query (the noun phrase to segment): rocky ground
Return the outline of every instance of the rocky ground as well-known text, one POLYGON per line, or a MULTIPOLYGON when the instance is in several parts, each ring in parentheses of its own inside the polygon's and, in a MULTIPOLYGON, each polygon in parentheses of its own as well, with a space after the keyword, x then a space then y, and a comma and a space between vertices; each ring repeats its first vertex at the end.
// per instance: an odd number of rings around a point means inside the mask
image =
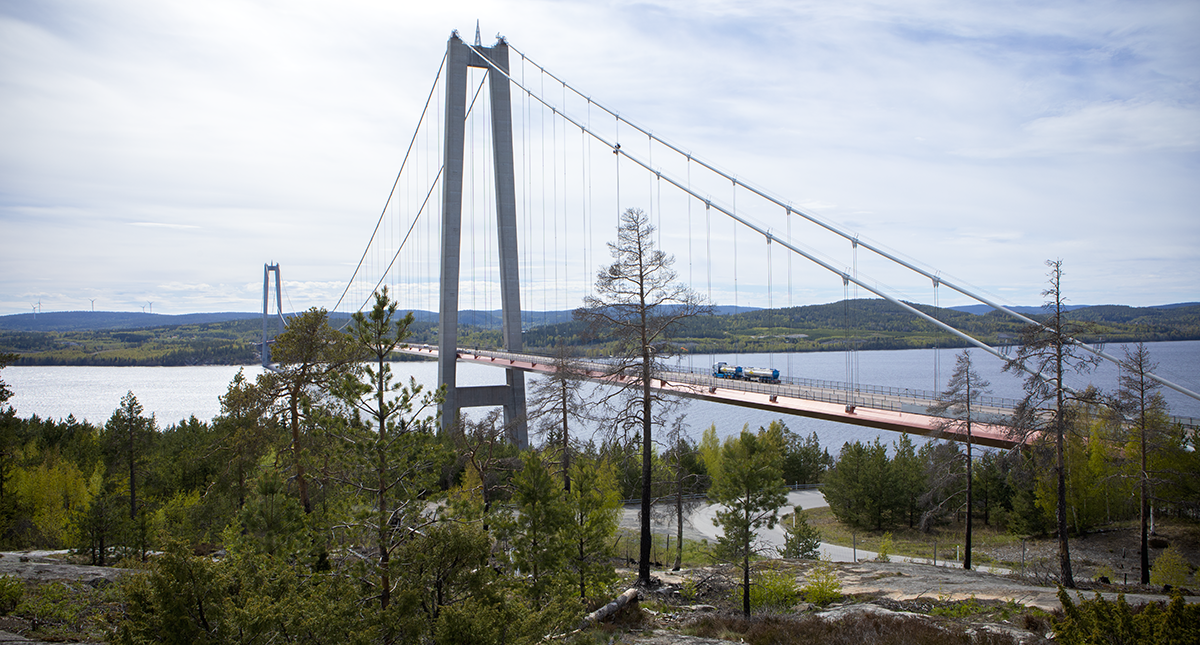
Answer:
MULTIPOLYGON (((818 617, 824 620, 856 619, 866 615, 896 617, 922 621, 948 631, 999 634, 1019 643, 1046 643, 1050 628, 1049 615, 1062 610, 1055 586, 1048 586, 1029 576, 1003 575, 937 566, 895 562, 833 563, 845 599, 824 609, 804 602, 772 613, 799 619, 818 617)), ((737 611, 728 600, 732 589, 729 578, 737 572, 713 567, 658 574, 660 589, 643 594, 642 620, 612 641, 656 645, 713 645, 732 641, 684 636, 677 631, 708 613, 737 611), (703 581, 700 596, 682 600, 678 591, 689 581, 703 581)), ((1090 599, 1098 592, 1108 600, 1115 600, 1120 592, 1131 605, 1170 600, 1159 588, 1090 583, 1081 584, 1080 597, 1090 599)), ((796 576, 801 586, 815 562, 783 559, 771 565, 796 576)), ((1185 602, 1200 603, 1200 596, 1187 595, 1185 602)))
MULTIPOLYGON (((1049 630, 1048 614, 1061 609, 1057 595, 1057 543, 1052 540, 1029 541, 1024 548, 1025 571, 1005 575, 925 564, 868 561, 832 563, 846 599, 829 607, 816 607, 803 603, 774 611, 781 616, 803 619, 814 617, 830 620, 894 617, 927 622, 941 629, 973 630, 1003 635, 1009 642, 1043 643, 1049 630)), ((736 613, 731 597, 736 571, 719 567, 701 567, 679 572, 655 571, 659 588, 645 593, 635 620, 614 627, 609 642, 639 643, 653 645, 712 645, 731 641, 685 636, 679 632, 684 626, 712 613, 736 613)), ((1110 600, 1122 592, 1131 605, 1169 599, 1160 588, 1122 583, 1137 578, 1136 537, 1133 529, 1101 531, 1070 541, 1075 573, 1083 597, 1089 598, 1097 591, 1110 600), (1109 576, 1109 584, 1095 580, 1101 573, 1109 576)), ((101 590, 125 572, 120 569, 71 564, 62 552, 0 552, 0 574, 35 582, 57 581, 101 590)), ((1158 546, 1173 545, 1192 560, 1200 550, 1200 537, 1194 528, 1160 524, 1158 546)), ((30 626, 13 617, 0 617, 0 644, 37 643, 21 636, 30 626)), ((815 562, 797 560, 777 560, 768 565, 793 576, 802 587, 815 562)), ((992 550, 987 554, 996 560, 1021 563, 1021 545, 992 550)), ((1200 602, 1200 596, 1184 589, 1186 602, 1200 602)), ((631 580, 636 572, 624 571, 624 575, 631 580)))

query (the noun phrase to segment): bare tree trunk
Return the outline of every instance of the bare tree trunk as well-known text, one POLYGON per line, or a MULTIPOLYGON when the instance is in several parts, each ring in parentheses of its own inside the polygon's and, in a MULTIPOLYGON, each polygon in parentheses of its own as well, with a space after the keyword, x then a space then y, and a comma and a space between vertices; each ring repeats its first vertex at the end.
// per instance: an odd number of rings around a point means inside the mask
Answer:
POLYGON ((640 546, 638 584, 645 585, 650 582, 650 565, 652 538, 651 532, 652 458, 651 361, 648 344, 643 343, 642 388, 642 492, 640 526, 641 542, 640 546))

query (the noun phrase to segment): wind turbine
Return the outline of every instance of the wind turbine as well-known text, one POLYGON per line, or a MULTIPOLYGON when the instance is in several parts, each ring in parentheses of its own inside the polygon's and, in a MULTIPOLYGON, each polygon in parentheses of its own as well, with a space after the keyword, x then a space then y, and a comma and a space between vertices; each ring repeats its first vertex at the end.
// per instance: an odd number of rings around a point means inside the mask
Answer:
POLYGON ((94 312, 94 304, 96 300, 95 298, 91 298, 91 311, 94 312))
POLYGON ((149 311, 152 315, 152 308, 153 302, 148 302, 149 307, 149 311))

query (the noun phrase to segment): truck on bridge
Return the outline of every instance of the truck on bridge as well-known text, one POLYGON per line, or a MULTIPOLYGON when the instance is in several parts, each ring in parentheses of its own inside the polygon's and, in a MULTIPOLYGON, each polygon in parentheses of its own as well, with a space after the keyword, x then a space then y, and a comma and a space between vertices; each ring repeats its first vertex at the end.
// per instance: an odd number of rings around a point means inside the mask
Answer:
POLYGON ((713 377, 719 378, 756 381, 764 383, 780 383, 779 369, 732 366, 725 362, 718 362, 713 367, 713 377))

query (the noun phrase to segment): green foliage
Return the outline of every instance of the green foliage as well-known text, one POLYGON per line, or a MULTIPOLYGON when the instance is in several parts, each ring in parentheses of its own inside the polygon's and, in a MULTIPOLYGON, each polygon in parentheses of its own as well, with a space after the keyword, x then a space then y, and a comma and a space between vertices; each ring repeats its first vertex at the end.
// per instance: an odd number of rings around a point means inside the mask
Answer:
POLYGON ((966 618, 987 611, 987 607, 978 602, 978 601, 973 593, 966 601, 953 603, 943 606, 934 607, 930 610, 930 614, 952 618, 966 618))
POLYGON ((545 600, 562 581, 557 574, 565 564, 570 544, 562 537, 571 522, 571 512, 563 498, 561 485, 554 479, 543 456, 531 449, 522 455, 522 468, 512 478, 515 512, 505 528, 512 546, 512 563, 529 578, 528 595, 532 600, 545 600))
POLYGON ((1165 606, 1161 603, 1149 603, 1135 608, 1126 603, 1124 594, 1119 595, 1116 602, 1106 600, 1097 592, 1092 600, 1084 600, 1080 595, 1075 602, 1061 586, 1057 594, 1063 607, 1063 618, 1051 620, 1056 642, 1072 645, 1126 644, 1130 645, 1188 643, 1200 642, 1200 605, 1184 603, 1182 596, 1175 594, 1165 606))
POLYGON ((792 431, 781 421, 772 421, 772 426, 778 424, 781 429, 785 445, 782 469, 784 478, 787 484, 814 484, 820 482, 825 472, 833 464, 833 460, 826 449, 822 447, 815 431, 806 438, 801 437, 792 431))
POLYGON ((257 481, 255 490, 237 515, 238 524, 244 532, 245 538, 257 550, 269 555, 287 555, 299 550, 306 533, 305 515, 299 501, 295 497, 287 495, 284 481, 277 471, 271 470, 263 473, 257 481))
POLYGON ((885 532, 882 537, 877 549, 877 554, 875 560, 879 562, 890 562, 890 554, 893 549, 893 538, 891 532, 885 532))
POLYGON ((5 575, 0 577, 0 615, 6 615, 13 611, 19 604, 24 594, 25 588, 24 584, 20 579, 13 576, 5 575))
MULTIPOLYGON (((765 569, 757 572, 753 575, 750 590, 750 601, 751 609, 755 611, 768 608, 781 609, 791 607, 800 599, 801 593, 794 577, 786 572, 770 569, 765 569)), ((732 591, 732 595, 735 602, 740 600, 740 590, 736 586, 732 591)))
POLYGON ((800 507, 795 507, 792 519, 792 523, 785 525, 785 543, 781 553, 781 557, 788 558, 818 559, 821 539, 819 530, 809 524, 807 516, 800 507))
POLYGON ((744 430, 739 435, 727 437, 722 445, 719 470, 709 491, 710 500, 724 507, 716 512, 713 524, 722 527, 722 534, 718 539, 718 552, 725 558, 738 563, 743 571, 743 612, 748 615, 751 611, 750 590, 750 560, 757 531, 762 527, 773 528, 777 520, 779 507, 786 502, 786 490, 781 471, 781 453, 778 436, 765 429, 761 429, 756 435, 744 430))
POLYGON ((567 567, 577 582, 580 599, 598 595, 618 578, 612 563, 614 552, 612 538, 618 526, 621 505, 617 490, 615 470, 607 461, 577 460, 571 467, 572 488, 566 495, 566 506, 571 516, 563 534, 570 544, 567 557, 567 567))
POLYGON ((876 438, 873 443, 865 444, 858 442, 844 444, 837 460, 827 474, 823 492, 835 516, 844 523, 859 528, 879 530, 894 525, 898 507, 901 501, 900 490, 886 447, 876 438))
POLYGON ((1175 588, 1180 588, 1186 585, 1192 569, 1190 564, 1172 544, 1156 558, 1150 572, 1150 583, 1156 585, 1170 585, 1175 588))
POLYGON ((52 582, 34 586, 26 592, 13 613, 31 619, 33 629, 38 630, 43 634, 50 635, 80 631, 87 609, 86 604, 79 601, 72 589, 63 582, 52 582))
POLYGON ((242 539, 235 528, 224 535, 230 554, 220 561, 190 555, 182 542, 171 543, 146 574, 127 576, 120 582, 126 614, 118 632, 118 642, 129 644, 247 642, 294 642, 301 637, 306 642, 362 642, 379 628, 359 613, 357 595, 345 576, 311 571, 293 560, 273 557, 254 548, 252 543, 242 539))
POLYGON ((801 589, 804 599, 808 602, 822 606, 835 602, 841 598, 841 590, 842 586, 833 563, 823 559, 815 563, 808 573, 805 584, 801 589))
POLYGON ((25 510, 31 522, 34 542, 51 548, 60 548, 68 542, 70 521, 73 514, 90 503, 92 494, 87 485, 87 480, 74 463, 51 454, 42 462, 29 468, 17 469, 9 485, 17 503, 25 510))
POLYGON ((719 474, 715 478, 709 492, 710 500, 725 507, 716 513, 714 524, 723 528, 723 534, 719 539, 720 551, 731 560, 742 560, 750 556, 757 529, 762 527, 773 528, 778 518, 778 509, 786 500, 786 488, 782 479, 780 464, 780 454, 769 441, 767 431, 760 430, 757 435, 744 430, 740 435, 727 437, 722 445, 719 474))

